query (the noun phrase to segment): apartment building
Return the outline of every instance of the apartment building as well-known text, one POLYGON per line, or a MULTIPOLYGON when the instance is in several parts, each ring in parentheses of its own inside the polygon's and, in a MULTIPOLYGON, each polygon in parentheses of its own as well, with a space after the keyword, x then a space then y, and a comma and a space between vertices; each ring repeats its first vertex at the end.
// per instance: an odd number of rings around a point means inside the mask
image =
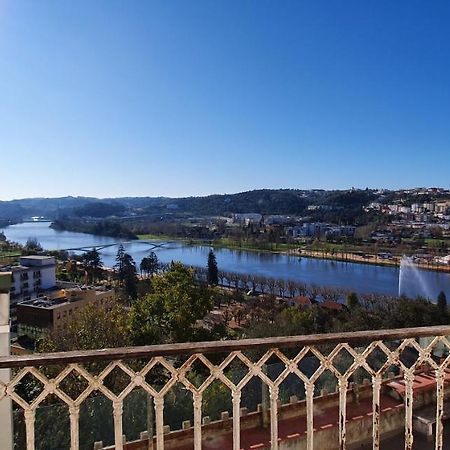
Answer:
POLYGON ((46 296, 41 297, 22 302, 17 305, 17 332, 18 336, 27 336, 30 338, 35 339, 39 337, 45 329, 61 328, 67 325, 77 312, 88 304, 105 305, 112 302, 116 299, 115 291, 101 286, 89 287, 83 286, 66 289, 59 289, 52 292, 48 292, 46 296))
POLYGON ((54 257, 33 255, 29 256, 21 257, 19 265, 6 268, 7 270, 12 272, 11 300, 22 298, 24 299, 36 297, 42 291, 55 287, 56 283, 56 262, 54 257))

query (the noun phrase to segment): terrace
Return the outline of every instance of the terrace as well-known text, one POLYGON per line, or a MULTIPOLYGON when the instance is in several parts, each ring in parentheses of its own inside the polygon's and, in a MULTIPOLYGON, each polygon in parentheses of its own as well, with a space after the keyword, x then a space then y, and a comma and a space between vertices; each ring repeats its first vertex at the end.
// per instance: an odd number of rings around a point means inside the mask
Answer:
MULTIPOLYGON (((448 430, 444 426, 448 411, 449 372, 450 326, 437 327, 194 343, 0 357, 0 421, 3 432, 0 438, 0 448, 7 450, 13 448, 29 450, 59 448, 82 449, 195 449, 273 449, 331 450, 335 449, 368 448, 448 449, 448 430), (14 423, 14 434, 7 433, 14 423)), ((5 302, 7 295, 4 285, 0 300, 5 302)))

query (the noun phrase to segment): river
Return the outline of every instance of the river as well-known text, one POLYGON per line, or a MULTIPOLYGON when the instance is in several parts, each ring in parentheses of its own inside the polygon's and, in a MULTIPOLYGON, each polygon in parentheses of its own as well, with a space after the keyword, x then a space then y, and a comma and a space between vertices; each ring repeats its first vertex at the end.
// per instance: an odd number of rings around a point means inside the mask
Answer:
MULTIPOLYGON (((303 283, 337 287, 354 290, 359 293, 376 293, 398 295, 399 268, 307 258, 300 258, 281 254, 223 249, 215 249, 219 270, 257 275, 269 277, 295 280, 303 283)), ((72 249, 82 247, 99 247, 111 244, 117 244, 100 250, 104 266, 113 267, 117 246, 122 241, 116 238, 66 231, 56 231, 49 227, 50 222, 33 222, 14 225, 2 229, 8 240, 25 244, 28 238, 36 238, 45 249, 52 250, 72 249)), ((138 267, 142 258, 153 249, 161 262, 180 261, 188 265, 206 266, 209 246, 191 245, 178 241, 135 241, 124 245, 127 252, 131 254, 138 267)), ((403 281, 403 293, 411 297, 423 295, 425 291, 421 283, 425 283, 434 301, 440 291, 444 291, 450 300, 450 274, 430 271, 420 271, 422 281, 412 277, 403 281)))

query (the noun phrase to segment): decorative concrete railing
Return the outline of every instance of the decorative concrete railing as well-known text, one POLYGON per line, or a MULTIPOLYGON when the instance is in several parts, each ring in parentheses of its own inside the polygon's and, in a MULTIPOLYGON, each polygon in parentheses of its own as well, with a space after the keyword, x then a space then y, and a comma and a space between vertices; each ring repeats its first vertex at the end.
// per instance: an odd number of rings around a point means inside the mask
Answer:
POLYGON ((0 402, 10 400, 23 411, 26 430, 26 450, 35 450, 35 429, 36 411, 50 395, 67 405, 70 419, 70 448, 74 450, 80 447, 79 417, 80 408, 89 396, 101 393, 112 402, 115 449, 123 449, 123 407, 125 399, 136 388, 146 391, 154 408, 154 421, 155 437, 148 442, 158 450, 165 449, 164 403, 166 394, 177 384, 192 394, 193 410, 193 428, 192 447, 196 450, 202 449, 202 403, 204 392, 217 379, 230 390, 232 402, 232 440, 232 450, 241 450, 241 394, 246 385, 256 376, 268 390, 268 419, 270 434, 270 449, 279 449, 279 395, 282 384, 290 376, 298 377, 304 387, 306 411, 305 447, 309 450, 314 448, 315 428, 314 401, 320 378, 326 371, 336 378, 339 414, 337 448, 346 449, 346 439, 348 391, 357 371, 363 372, 372 382, 372 433, 373 449, 378 449, 380 444, 380 394, 384 381, 394 369, 403 382, 405 449, 413 449, 413 408, 415 401, 414 383, 416 374, 420 370, 432 375, 436 413, 435 449, 443 449, 443 419, 446 370, 450 360, 450 343, 446 336, 450 335, 450 326, 331 334, 165 345, 5 357, 0 358, 0 369, 12 369, 11 381, 0 383, 0 402), (274 359, 283 368, 275 377, 268 374, 267 367, 274 359), (229 368, 237 364, 244 369, 243 376, 231 378, 229 368), (32 386, 40 385, 30 399, 25 389, 32 386), (308 370, 304 370, 306 360, 315 362, 308 370), (192 377, 201 373, 203 377, 192 377))

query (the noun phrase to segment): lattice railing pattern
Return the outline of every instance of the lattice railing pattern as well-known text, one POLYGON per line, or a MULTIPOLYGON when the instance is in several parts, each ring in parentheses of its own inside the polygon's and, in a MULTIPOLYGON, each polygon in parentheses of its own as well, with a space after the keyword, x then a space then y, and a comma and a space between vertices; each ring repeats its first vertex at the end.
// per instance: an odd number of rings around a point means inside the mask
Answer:
POLYGON ((413 385, 416 369, 425 365, 434 372, 436 383, 436 429, 435 450, 443 450, 443 412, 445 371, 450 363, 450 356, 437 360, 432 351, 440 345, 450 352, 450 343, 443 333, 450 335, 450 329, 419 329, 421 336, 432 334, 428 344, 421 346, 414 336, 414 329, 405 331, 397 330, 380 333, 380 339, 372 340, 373 334, 344 333, 331 339, 325 336, 282 338, 259 340, 230 342, 200 345, 201 352, 188 344, 141 348, 137 351, 127 348, 125 352, 109 351, 111 360, 107 361, 108 352, 81 352, 75 355, 58 354, 52 359, 43 354, 41 364, 38 356, 0 358, 0 368, 15 367, 11 380, 7 383, 0 383, 0 399, 9 398, 23 409, 26 428, 26 450, 35 450, 35 418, 37 408, 50 396, 56 396, 68 406, 70 421, 70 449, 75 450, 79 448, 79 428, 80 406, 93 393, 100 392, 112 402, 115 440, 115 449, 123 450, 123 401, 136 388, 143 389, 153 398, 156 428, 156 450, 164 450, 164 401, 167 394, 178 382, 192 393, 194 417, 194 450, 202 449, 202 401, 205 390, 217 379, 232 392, 233 450, 241 450, 240 412, 242 391, 253 377, 258 377, 269 388, 271 449, 277 450, 279 445, 278 432, 278 405, 280 385, 292 374, 296 376, 304 383, 307 409, 307 450, 314 450, 314 393, 317 381, 324 372, 329 371, 336 377, 339 395, 339 445, 341 449, 346 449, 346 415, 347 393, 351 376, 361 367, 371 376, 373 403, 373 450, 380 448, 380 390, 383 378, 392 366, 396 366, 403 375, 405 383, 405 450, 413 449, 413 385), (43 385, 37 396, 31 400, 23 398, 18 387, 25 378, 31 376, 43 385), (124 374, 129 378, 128 384, 118 392, 108 386, 107 379, 113 372, 124 374), (284 368, 276 378, 268 376, 264 368, 273 357, 281 362, 284 368), (246 368, 246 374, 237 381, 232 381, 227 374, 227 369, 236 362, 246 368), (300 368, 302 360, 313 355, 320 365, 312 374, 307 375, 300 368), (195 384, 189 374, 199 362, 208 370, 200 385, 195 384), (68 393, 63 384, 74 378, 83 381, 85 386, 79 394, 68 393), (149 380, 149 374, 156 369, 165 373, 164 383, 157 388, 149 380), (220 363, 212 363, 208 353, 226 352, 228 353, 220 363), (337 362, 344 352, 352 362, 343 371, 337 362), (411 364, 403 361, 402 356, 405 350, 411 351, 417 356, 411 364), (135 368, 130 361, 134 358, 142 360, 147 356, 147 363, 135 368), (97 373, 88 367, 101 360, 103 365, 97 373), (246 353, 252 349, 258 352, 257 361, 252 360, 246 353), (371 362, 375 353, 382 356, 376 368, 371 362), (396 344, 395 348, 385 343, 394 336, 396 344), (369 341, 363 347, 357 340, 369 341), (321 345, 326 347, 329 351, 318 350, 321 345), (179 355, 182 359, 180 364, 175 364, 179 355))

